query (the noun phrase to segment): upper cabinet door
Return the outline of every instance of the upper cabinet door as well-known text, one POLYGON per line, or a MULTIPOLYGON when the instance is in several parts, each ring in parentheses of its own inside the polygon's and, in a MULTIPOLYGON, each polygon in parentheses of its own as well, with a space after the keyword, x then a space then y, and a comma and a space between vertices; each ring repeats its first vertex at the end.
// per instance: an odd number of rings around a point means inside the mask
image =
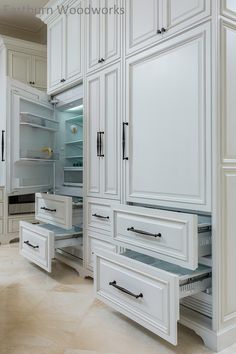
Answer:
POLYGON ((21 82, 28 84, 31 82, 31 55, 15 51, 9 51, 8 60, 8 73, 10 77, 21 82))
POLYGON ((163 0, 163 21, 164 35, 169 35, 173 33, 183 29, 207 16, 209 16, 211 12, 211 0, 163 0))
POLYGON ((101 171, 100 167, 102 156, 101 145, 101 141, 102 137, 100 125, 101 115, 101 77, 98 75, 92 75, 87 81, 87 93, 86 110, 87 118, 86 116, 87 124, 87 159, 86 159, 88 175, 87 176, 87 192, 88 196, 101 196, 101 171))
POLYGON ((126 50, 127 54, 147 46, 159 40, 162 36, 160 32, 162 25, 162 0, 127 0, 126 3, 126 50))
POLYGON ((104 70, 103 100, 102 129, 104 133, 102 137, 102 147, 104 156, 102 160, 102 188, 103 198, 118 199, 120 198, 120 148, 121 144, 120 139, 120 109, 121 105, 120 94, 120 65, 118 64, 108 69, 104 70))
POLYGON ((86 16, 87 22, 86 30, 87 38, 87 72, 91 72, 96 70, 103 69, 108 64, 120 58, 121 54, 121 24, 122 10, 120 0, 89 0, 88 5, 91 9, 90 13, 86 16), (115 12, 117 8, 118 13, 115 12))
POLYGON ((127 60, 126 73, 126 119, 129 124, 126 131, 126 147, 125 156, 129 160, 124 162, 126 166, 126 201, 169 207, 176 207, 202 211, 211 211, 211 205, 211 96, 211 56, 210 25, 206 24, 201 26, 160 44, 160 45, 135 56, 127 60))
POLYGON ((236 4, 235 0, 222 0, 221 3, 221 11, 222 15, 227 17, 233 20, 236 20, 236 4))
MULTIPOLYGON (((66 82, 70 81, 74 81, 76 79, 82 78, 82 71, 83 49, 83 16, 79 14, 76 14, 68 12, 66 16, 66 82)), ((75 8, 82 8, 82 1, 77 1, 71 5, 75 8)))
MULTIPOLYGON (((87 70, 88 72, 96 69, 100 67, 100 63, 99 63, 101 56, 101 17, 97 12, 93 13, 93 11, 90 11, 90 12, 86 17, 87 22, 86 23, 87 48, 87 70)), ((101 7, 101 0, 88 0, 87 5, 94 9, 100 9, 101 7)))
POLYGON ((49 93, 54 90, 61 86, 65 79, 64 65, 65 61, 65 16, 60 15, 52 22, 48 24, 48 91, 49 93))
POLYGON ((37 88, 39 89, 43 89, 43 90, 47 88, 47 62, 46 58, 37 56, 32 56, 32 85, 37 88))
POLYGON ((102 48, 101 52, 102 54, 101 59, 105 59, 101 64, 105 65, 115 60, 120 58, 121 52, 121 16, 122 18, 120 0, 103 0, 103 8, 108 9, 110 8, 113 9, 117 8, 120 14, 116 14, 112 10, 110 14, 102 15, 102 30, 101 35, 102 33, 101 44, 102 48))

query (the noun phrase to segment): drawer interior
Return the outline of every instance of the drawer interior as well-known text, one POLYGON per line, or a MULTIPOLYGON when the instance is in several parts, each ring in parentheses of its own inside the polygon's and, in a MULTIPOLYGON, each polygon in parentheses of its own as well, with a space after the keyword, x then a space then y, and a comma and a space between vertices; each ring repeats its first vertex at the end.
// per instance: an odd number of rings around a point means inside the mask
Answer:
POLYGON ((50 231, 54 232, 55 236, 55 241, 57 240, 70 239, 68 238, 78 237, 83 235, 83 229, 79 226, 74 226, 70 229, 69 230, 65 229, 49 224, 40 224, 40 227, 44 228, 50 231))
POLYGON ((207 289, 211 288, 211 275, 212 271, 211 267, 206 266, 200 264, 196 270, 192 270, 186 269, 168 262, 158 259, 142 254, 136 252, 131 250, 127 250, 121 255, 159 269, 173 274, 178 276, 179 280, 179 299, 196 294, 207 289))

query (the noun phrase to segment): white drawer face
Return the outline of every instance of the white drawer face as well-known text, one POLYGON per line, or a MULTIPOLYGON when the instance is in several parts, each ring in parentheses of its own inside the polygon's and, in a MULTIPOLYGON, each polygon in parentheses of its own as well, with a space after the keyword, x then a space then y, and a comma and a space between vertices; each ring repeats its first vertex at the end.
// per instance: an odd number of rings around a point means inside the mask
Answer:
POLYGON ((113 209, 113 234, 114 242, 119 245, 124 247, 133 249, 137 251, 178 265, 190 269, 196 269, 198 264, 198 233, 197 216, 195 215, 173 212, 128 206, 120 206, 113 209))
POLYGON ((39 226, 33 225, 27 222, 20 222, 20 254, 31 261, 51 273, 51 262, 54 252, 54 233, 39 226))
POLYGON ((4 217, 3 216, 3 210, 4 204, 0 203, 0 218, 4 217))
POLYGON ((88 227, 95 228, 104 231, 108 233, 111 233, 111 222, 112 214, 111 205, 108 201, 92 199, 90 197, 87 202, 87 219, 88 217, 87 223, 88 227))
POLYGON ((26 218, 22 217, 21 219, 8 219, 8 233, 18 233, 19 231, 20 225, 20 221, 23 221, 24 220, 30 223, 35 222, 35 218, 34 217, 30 217, 26 218))
POLYGON ((4 221, 0 220, 0 234, 3 234, 3 222, 4 221))
POLYGON ((87 265, 90 270, 93 270, 94 268, 94 259, 95 249, 99 249, 106 250, 111 252, 115 252, 116 248, 115 246, 110 244, 107 242, 94 238, 89 236, 88 238, 87 253, 87 265))
POLYGON ((176 346, 177 342, 177 323, 179 315, 178 282, 178 278, 174 275, 154 269, 152 273, 143 263, 139 268, 133 260, 115 254, 113 255, 106 252, 96 251, 95 280, 95 289, 98 298, 117 310, 145 327, 176 346))
POLYGON ((72 229, 72 198, 63 196, 53 195, 41 193, 36 193, 35 208, 36 206, 35 217, 36 219, 47 223, 67 229, 72 229))
POLYGON ((4 197, 4 193, 2 189, 0 189, 0 202, 3 202, 4 197))

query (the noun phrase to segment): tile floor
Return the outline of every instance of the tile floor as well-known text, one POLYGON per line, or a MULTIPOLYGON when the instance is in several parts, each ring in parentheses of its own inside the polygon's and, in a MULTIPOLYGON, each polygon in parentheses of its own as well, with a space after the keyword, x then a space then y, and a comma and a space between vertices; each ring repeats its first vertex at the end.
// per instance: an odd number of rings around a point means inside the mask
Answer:
MULTIPOLYGON (((107 307, 93 298, 92 280, 79 278, 75 271, 57 262, 54 263, 52 275, 49 275, 24 259, 18 254, 18 245, 0 246, 0 354, 142 354, 213 354, 203 344, 200 338, 186 328, 179 326, 179 347, 174 347, 107 307)), ((221 353, 228 354, 236 354, 236 345, 221 353)))

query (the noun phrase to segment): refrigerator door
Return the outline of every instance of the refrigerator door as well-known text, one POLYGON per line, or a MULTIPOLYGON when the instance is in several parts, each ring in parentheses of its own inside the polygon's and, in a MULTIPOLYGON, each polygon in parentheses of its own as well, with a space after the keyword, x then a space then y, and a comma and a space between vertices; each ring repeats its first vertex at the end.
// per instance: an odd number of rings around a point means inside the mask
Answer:
POLYGON ((47 191, 53 187, 53 177, 54 163, 59 157, 55 147, 55 135, 59 128, 59 124, 55 120, 54 110, 53 105, 47 102, 47 95, 40 92, 25 85, 15 83, 9 86, 9 99, 7 122, 7 147, 6 151, 7 169, 7 189, 8 193, 16 192, 21 193, 43 191, 47 191))

